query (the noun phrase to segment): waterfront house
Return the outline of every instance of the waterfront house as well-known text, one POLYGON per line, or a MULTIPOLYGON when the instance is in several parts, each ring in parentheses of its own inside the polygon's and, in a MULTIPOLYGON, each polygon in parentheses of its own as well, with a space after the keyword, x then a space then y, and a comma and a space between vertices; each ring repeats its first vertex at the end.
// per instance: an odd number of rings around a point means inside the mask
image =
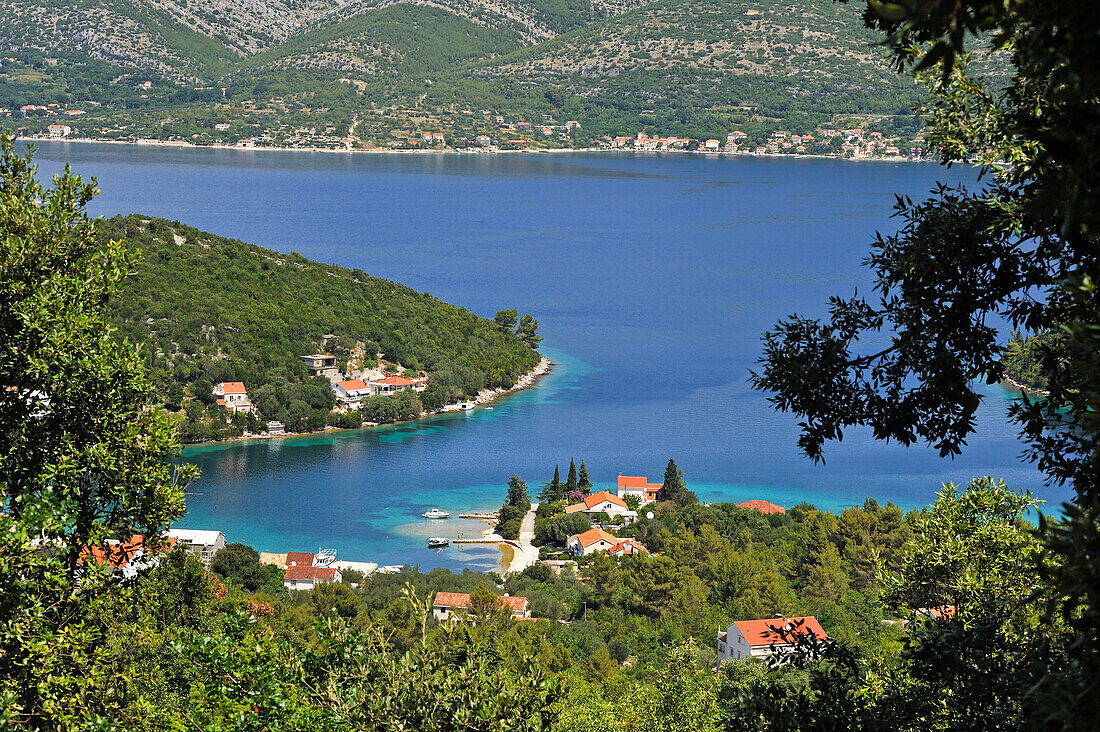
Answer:
POLYGON ((311 376, 337 377, 339 373, 336 362, 336 357, 329 354, 309 354, 298 358, 304 362, 311 376))
POLYGON ((612 517, 621 516, 624 522, 628 524, 637 519, 637 513, 629 509, 624 500, 605 491, 601 491, 584 498, 582 502, 568 506, 564 509, 567 514, 571 513, 584 512, 592 515, 602 513, 606 513, 612 517))
POLYGON ((795 617, 789 618, 780 616, 776 618, 738 621, 729 625, 725 631, 717 635, 717 649, 718 663, 729 659, 758 658, 768 661, 788 651, 793 647, 796 635, 811 639, 822 640, 829 638, 814 616, 795 617))
POLYGON ((376 395, 383 395, 392 394, 396 392, 410 387, 417 391, 423 391, 426 387, 424 379, 418 378, 409 378, 395 375, 379 379, 371 380, 369 384, 372 393, 376 395))
POLYGON ((754 499, 737 504, 738 507, 756 510, 764 514, 785 514, 784 508, 768 501, 754 499))
POLYGON ((649 551, 639 542, 632 538, 626 538, 621 540, 613 547, 608 550, 608 555, 620 557, 637 554, 645 556, 649 556, 649 551))
POLYGON ((313 590, 318 584, 339 583, 342 579, 342 573, 335 567, 320 567, 309 565, 288 565, 284 575, 284 586, 292 590, 313 590))
POLYGON ((719 140, 715 139, 707 139, 704 144, 704 148, 709 151, 717 151, 720 145, 719 140))
POLYGON ((50 137, 55 138, 68 137, 71 133, 71 128, 67 125, 50 125, 48 128, 48 133, 50 137))
POLYGON ((338 403, 345 407, 353 409, 358 409, 360 403, 363 398, 369 396, 373 393, 372 386, 370 386, 359 379, 353 379, 338 382, 332 385, 332 389, 335 393, 335 396, 338 403))
POLYGON ((617 493, 619 498, 624 498, 628 495, 633 495, 639 499, 639 507, 658 500, 658 494, 664 484, 649 484, 646 476, 625 476, 621 474, 618 476, 617 493))
POLYGON ((479 146, 487 146, 491 145, 491 138, 486 135, 480 135, 475 138, 476 142, 479 146))
POLYGON ((619 544, 620 540, 602 529, 598 528, 593 528, 582 533, 569 536, 566 542, 566 548, 572 553, 578 556, 584 556, 601 551, 608 551, 619 544))
POLYGON ((285 426, 282 422, 271 420, 266 423, 266 432, 270 435, 281 435, 285 433, 285 426))
MULTIPOLYGON (((433 613, 437 620, 444 621, 451 618, 460 619, 466 619, 471 608, 470 593, 444 592, 437 592, 433 605, 433 613)), ((529 618, 529 603, 526 597, 522 597, 505 595, 499 598, 500 607, 509 610, 513 618, 518 619, 529 618)))
POLYGON ((251 412, 256 410, 249 399, 243 382, 221 382, 214 387, 213 391, 217 404, 232 412, 251 412))
POLYGON ((177 545, 196 555, 203 563, 208 563, 215 553, 226 546, 226 538, 222 532, 215 530, 173 529, 166 532, 167 537, 174 540, 177 545))

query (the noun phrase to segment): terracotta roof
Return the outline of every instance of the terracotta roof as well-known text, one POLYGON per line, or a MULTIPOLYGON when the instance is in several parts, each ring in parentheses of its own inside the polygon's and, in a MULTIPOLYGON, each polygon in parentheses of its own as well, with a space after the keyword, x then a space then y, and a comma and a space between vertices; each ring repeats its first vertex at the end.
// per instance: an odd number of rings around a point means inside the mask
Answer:
POLYGON ((337 570, 335 567, 315 567, 307 565, 289 566, 288 564, 284 578, 287 580, 326 580, 335 581, 337 570))
MULTIPOLYGON (((85 547, 81 556, 82 560, 91 559, 101 565, 106 564, 114 568, 119 569, 126 567, 134 556, 144 549, 144 536, 140 534, 135 534, 127 542, 109 542, 104 546, 95 546, 85 547)), ((166 544, 169 549, 175 545, 176 541, 175 537, 167 537, 166 544)))
MULTIPOLYGON (((465 608, 470 607, 470 594, 466 593, 446 592, 438 591, 434 603, 435 606, 448 607, 458 607, 465 608)), ((502 596, 498 598, 502 607, 507 607, 514 611, 523 613, 528 603, 527 598, 516 596, 502 596)))
POLYGON ((738 507, 750 509, 754 509, 764 514, 784 514, 786 510, 782 507, 767 501, 754 499, 737 504, 738 507))
POLYGON ((927 617, 933 619, 940 619, 946 617, 954 617, 957 611, 955 605, 946 605, 943 606, 919 608, 914 611, 915 615, 927 617))
POLYGON ((220 385, 224 394, 242 394, 247 393, 243 382, 222 382, 220 385))
POLYGON ((606 491, 601 491, 584 498, 584 502, 571 505, 565 508, 565 513, 572 513, 585 510, 590 509, 606 501, 610 502, 620 507, 625 510, 629 508, 624 501, 606 491))
POLYGON ((782 628, 787 628, 789 632, 799 635, 807 635, 811 634, 819 640, 829 638, 814 616, 778 618, 739 621, 735 624, 750 646, 767 646, 786 643, 775 629, 782 628))
POLYGON ((617 484, 619 488, 639 489, 656 490, 661 488, 664 484, 654 484, 648 483, 647 477, 643 476, 627 476, 619 475, 617 484))
POLYGON ((599 528, 592 528, 576 536, 583 547, 589 546, 603 540, 614 546, 619 543, 619 539, 599 528))
POLYGON ((639 542, 630 538, 627 538, 622 540, 608 551, 612 554, 620 552, 624 554, 632 554, 638 552, 648 555, 648 550, 639 542))
POLYGON ((391 376, 382 379, 376 380, 373 383, 398 386, 406 386, 417 383, 417 379, 412 379, 400 376, 391 376))
POLYGON ((315 554, 304 552, 288 552, 286 555, 286 566, 289 567, 293 565, 306 566, 312 566, 315 554))
POLYGON ((352 379, 354 380, 349 380, 338 382, 338 385, 346 391, 364 390, 369 388, 361 379, 352 379))

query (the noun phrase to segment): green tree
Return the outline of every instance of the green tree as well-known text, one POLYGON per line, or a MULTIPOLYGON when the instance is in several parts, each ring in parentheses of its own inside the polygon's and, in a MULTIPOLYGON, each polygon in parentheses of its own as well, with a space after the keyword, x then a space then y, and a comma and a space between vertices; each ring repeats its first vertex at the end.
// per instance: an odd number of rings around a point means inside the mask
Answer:
POLYGON ((544 484, 539 496, 540 501, 540 505, 547 504, 562 500, 564 496, 564 492, 560 478, 560 473, 558 465, 555 465, 554 475, 552 479, 549 483, 544 484))
POLYGON ((310 593, 310 602, 318 614, 334 613, 339 616, 349 620, 353 619, 358 615, 360 603, 358 598, 350 586, 340 583, 324 583, 315 586, 310 593))
POLYGON ((674 460, 670 458, 666 467, 662 488, 658 492, 658 500, 664 501, 669 500, 681 505, 696 503, 698 499, 695 494, 687 489, 682 470, 675 464, 674 460))
POLYGON ((692 641, 675 649, 668 655, 666 672, 658 675, 656 685, 656 703, 651 724, 646 727, 654 732, 710 732, 718 729, 718 710, 715 686, 710 675, 700 669, 697 660, 697 649, 692 641))
POLYGON ((511 331, 517 328, 518 311, 516 309, 499 310, 495 315, 494 321, 503 329, 511 331))
POLYGON ((573 458, 571 456, 570 464, 564 489, 566 495, 578 491, 579 489, 577 469, 573 458))
POLYGON ((102 643, 110 627, 96 610, 117 587, 106 568, 80 559, 89 546, 117 556, 118 549, 108 541, 144 534, 146 547, 156 552, 164 529, 183 512, 183 487, 195 474, 194 468, 171 469, 169 461, 179 449, 169 417, 155 403, 153 385, 139 365, 145 362, 137 348, 121 339, 104 317, 104 307, 134 263, 120 241, 100 241, 84 207, 98 191, 65 168, 48 190, 36 181, 30 154, 18 156, 9 136, 0 136, 0 351, 0 484, 6 511, 0 517, 0 690, 7 721, 25 728, 81 727, 116 716, 123 705, 121 670, 102 643))
POLYGON ((517 334, 521 340, 533 349, 537 349, 538 345, 542 341, 542 337, 537 335, 538 326, 538 322, 534 317, 529 314, 524 314, 520 319, 517 334))
POLYGON ((590 477, 584 460, 582 459, 578 474, 578 487, 581 492, 586 495, 590 495, 593 484, 590 477))

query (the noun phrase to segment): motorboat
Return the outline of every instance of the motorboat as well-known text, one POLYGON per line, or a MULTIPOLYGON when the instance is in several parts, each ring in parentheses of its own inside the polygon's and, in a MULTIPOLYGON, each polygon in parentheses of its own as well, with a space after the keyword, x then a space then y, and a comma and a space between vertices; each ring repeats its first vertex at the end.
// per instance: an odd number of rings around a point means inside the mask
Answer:
POLYGON ((421 514, 423 518, 432 519, 439 519, 448 518, 450 514, 449 513, 434 507, 421 514))
POLYGON ((441 548, 449 546, 450 542, 450 538, 440 537, 429 537, 426 542, 430 548, 441 548))
POLYGON ((336 559, 336 554, 335 550, 320 548, 315 555, 314 562, 314 566, 323 567, 329 567, 336 559))

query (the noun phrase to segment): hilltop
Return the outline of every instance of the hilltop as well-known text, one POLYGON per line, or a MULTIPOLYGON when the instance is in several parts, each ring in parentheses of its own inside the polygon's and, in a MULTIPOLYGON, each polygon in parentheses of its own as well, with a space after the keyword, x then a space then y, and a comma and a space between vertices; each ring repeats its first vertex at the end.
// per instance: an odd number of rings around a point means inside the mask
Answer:
MULTIPOLYGON (((297 431, 320 428, 336 419, 329 378, 311 377, 300 357, 323 350, 334 355, 340 372, 389 366, 391 372, 429 378, 431 386, 422 394, 402 393, 381 403, 388 408, 377 421, 411 417, 489 388, 510 388, 539 362, 538 355, 511 330, 432 296, 362 272, 311 261, 295 253, 283 254, 166 220, 133 215, 105 220, 97 226, 100 237, 125 240, 142 254, 137 267, 109 308, 112 321, 131 341, 144 345, 156 387, 171 408, 186 414, 184 438, 201 439, 223 436, 225 420, 215 405, 211 387, 221 382, 242 382, 259 413, 233 416, 236 432, 268 419, 278 419, 297 431)), ((340 421, 341 426, 358 426, 358 414, 353 421, 340 421)))
POLYGON ((607 143, 601 138, 645 133, 705 140, 742 128, 756 144, 775 130, 811 131, 816 127, 869 127, 912 137, 920 129, 910 110, 920 97, 916 85, 893 74, 870 34, 853 21, 853 7, 802 0, 767 5, 747 0, 665 0, 644 4, 631 0, 442 0, 438 2, 371 0, 258 0, 245 4, 183 0, 110 0, 106 1, 4 0, 0 43, 11 50, 0 66, 0 103, 12 116, 11 125, 35 134, 62 120, 75 136, 105 139, 168 139, 200 144, 234 144, 247 139, 259 145, 354 148, 474 145, 481 134, 494 146, 574 148, 607 143), (425 144, 425 132, 443 136, 425 144))

